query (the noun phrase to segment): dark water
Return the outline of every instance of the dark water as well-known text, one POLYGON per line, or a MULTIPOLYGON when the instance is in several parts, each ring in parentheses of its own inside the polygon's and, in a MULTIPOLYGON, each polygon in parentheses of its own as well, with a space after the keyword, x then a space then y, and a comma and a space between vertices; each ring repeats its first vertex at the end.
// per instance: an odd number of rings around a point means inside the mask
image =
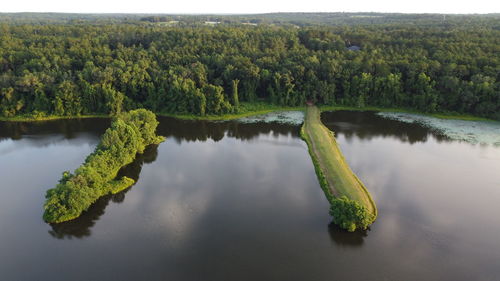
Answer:
POLYGON ((370 113, 338 112, 323 114, 323 121, 335 131, 344 154, 353 169, 369 188, 379 208, 379 218, 370 230, 365 232, 347 233, 329 225, 328 204, 318 185, 306 145, 298 136, 299 127, 291 125, 191 122, 162 118, 158 133, 168 138, 166 142, 150 148, 120 172, 138 180, 136 185, 118 194, 102 198, 76 221, 50 226, 41 220, 45 191, 56 184, 63 170, 74 170, 93 149, 110 122, 105 119, 69 120, 38 123, 0 123, 0 280, 500 280, 500 148, 473 145, 450 141, 419 126, 382 119, 370 113))

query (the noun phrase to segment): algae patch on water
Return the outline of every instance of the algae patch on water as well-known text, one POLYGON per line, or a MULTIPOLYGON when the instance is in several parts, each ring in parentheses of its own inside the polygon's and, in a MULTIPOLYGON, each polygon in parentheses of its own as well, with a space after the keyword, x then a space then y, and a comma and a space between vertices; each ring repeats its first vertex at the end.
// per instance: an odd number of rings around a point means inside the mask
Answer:
POLYGON ((276 112, 272 112, 264 114, 246 117, 238 119, 239 122, 246 123, 257 123, 261 122, 268 123, 277 123, 295 125, 301 125, 304 121, 304 112, 300 111, 280 111, 276 112))
POLYGON ((390 112, 380 112, 376 115, 386 118, 408 123, 417 123, 428 128, 444 135, 453 140, 463 141, 475 144, 491 145, 500 146, 500 122, 492 121, 472 121, 464 120, 442 119, 418 114, 390 112))

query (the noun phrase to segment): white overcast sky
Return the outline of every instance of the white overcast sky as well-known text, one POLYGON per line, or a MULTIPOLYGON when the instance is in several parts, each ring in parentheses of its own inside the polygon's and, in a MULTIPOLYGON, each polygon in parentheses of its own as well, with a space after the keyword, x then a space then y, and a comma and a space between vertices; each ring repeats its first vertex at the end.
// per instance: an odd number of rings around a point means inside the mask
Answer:
POLYGON ((243 1, 229 0, 110 0, 33 0, 0 0, 0 12, 60 12, 83 13, 215 13, 257 13, 280 12, 391 12, 414 13, 500 13, 500 0, 413 0, 409 1, 401 0, 307 0, 298 1, 288 0, 249 0, 243 1))

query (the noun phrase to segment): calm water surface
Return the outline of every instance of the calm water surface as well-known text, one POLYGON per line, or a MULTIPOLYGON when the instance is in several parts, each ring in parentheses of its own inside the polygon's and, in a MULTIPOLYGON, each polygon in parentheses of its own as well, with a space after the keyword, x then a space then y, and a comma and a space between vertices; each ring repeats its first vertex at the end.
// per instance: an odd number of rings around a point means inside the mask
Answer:
POLYGON ((191 122, 162 118, 158 133, 167 137, 167 141, 157 146, 151 146, 133 163, 122 170, 122 174, 138 179, 137 184, 121 193, 102 198, 80 218, 71 222, 54 225, 45 224, 41 218, 45 191, 56 184, 64 170, 74 170, 94 148, 110 121, 103 119, 66 120, 37 123, 0 123, 0 280, 500 280, 500 168, 500 148, 450 141, 417 125, 383 119, 369 112, 337 112, 323 114, 323 121, 334 131, 350 165, 368 187, 378 206, 379 218, 368 232, 347 233, 329 225, 328 204, 318 184, 306 145, 298 136, 299 126, 260 123, 254 124, 191 122))

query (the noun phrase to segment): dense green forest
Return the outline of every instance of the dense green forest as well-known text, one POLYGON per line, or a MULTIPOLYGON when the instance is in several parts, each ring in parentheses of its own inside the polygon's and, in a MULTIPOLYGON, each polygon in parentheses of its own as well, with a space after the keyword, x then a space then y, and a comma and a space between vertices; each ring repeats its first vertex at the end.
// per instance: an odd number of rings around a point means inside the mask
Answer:
POLYGON ((117 114, 123 111, 143 107, 158 113, 206 115, 216 115, 238 112, 241 103, 261 101, 284 106, 297 106, 309 101, 319 104, 363 107, 370 106, 407 108, 425 112, 451 112, 500 119, 500 15, 477 16, 397 15, 372 14, 357 16, 342 14, 337 17, 327 14, 248 16, 183 16, 64 16, 54 18, 49 15, 16 19, 16 15, 2 14, 0 20, 0 116, 11 117, 23 115, 36 118, 49 115, 70 116, 101 114, 117 114), (349 50, 353 46, 358 46, 360 50, 349 50), (208 23, 204 20, 221 20, 208 23))
POLYGON ((57 187, 47 190, 44 217, 47 222, 56 223, 70 220, 77 217, 99 198, 110 193, 114 194, 132 185, 135 181, 127 176, 116 178, 120 169, 134 160, 137 153, 143 153, 146 147, 151 144, 157 144, 165 139, 155 134, 158 123, 155 114, 143 108, 118 115, 103 135, 100 142, 93 153, 88 156, 83 164, 72 173, 65 171, 57 187))

